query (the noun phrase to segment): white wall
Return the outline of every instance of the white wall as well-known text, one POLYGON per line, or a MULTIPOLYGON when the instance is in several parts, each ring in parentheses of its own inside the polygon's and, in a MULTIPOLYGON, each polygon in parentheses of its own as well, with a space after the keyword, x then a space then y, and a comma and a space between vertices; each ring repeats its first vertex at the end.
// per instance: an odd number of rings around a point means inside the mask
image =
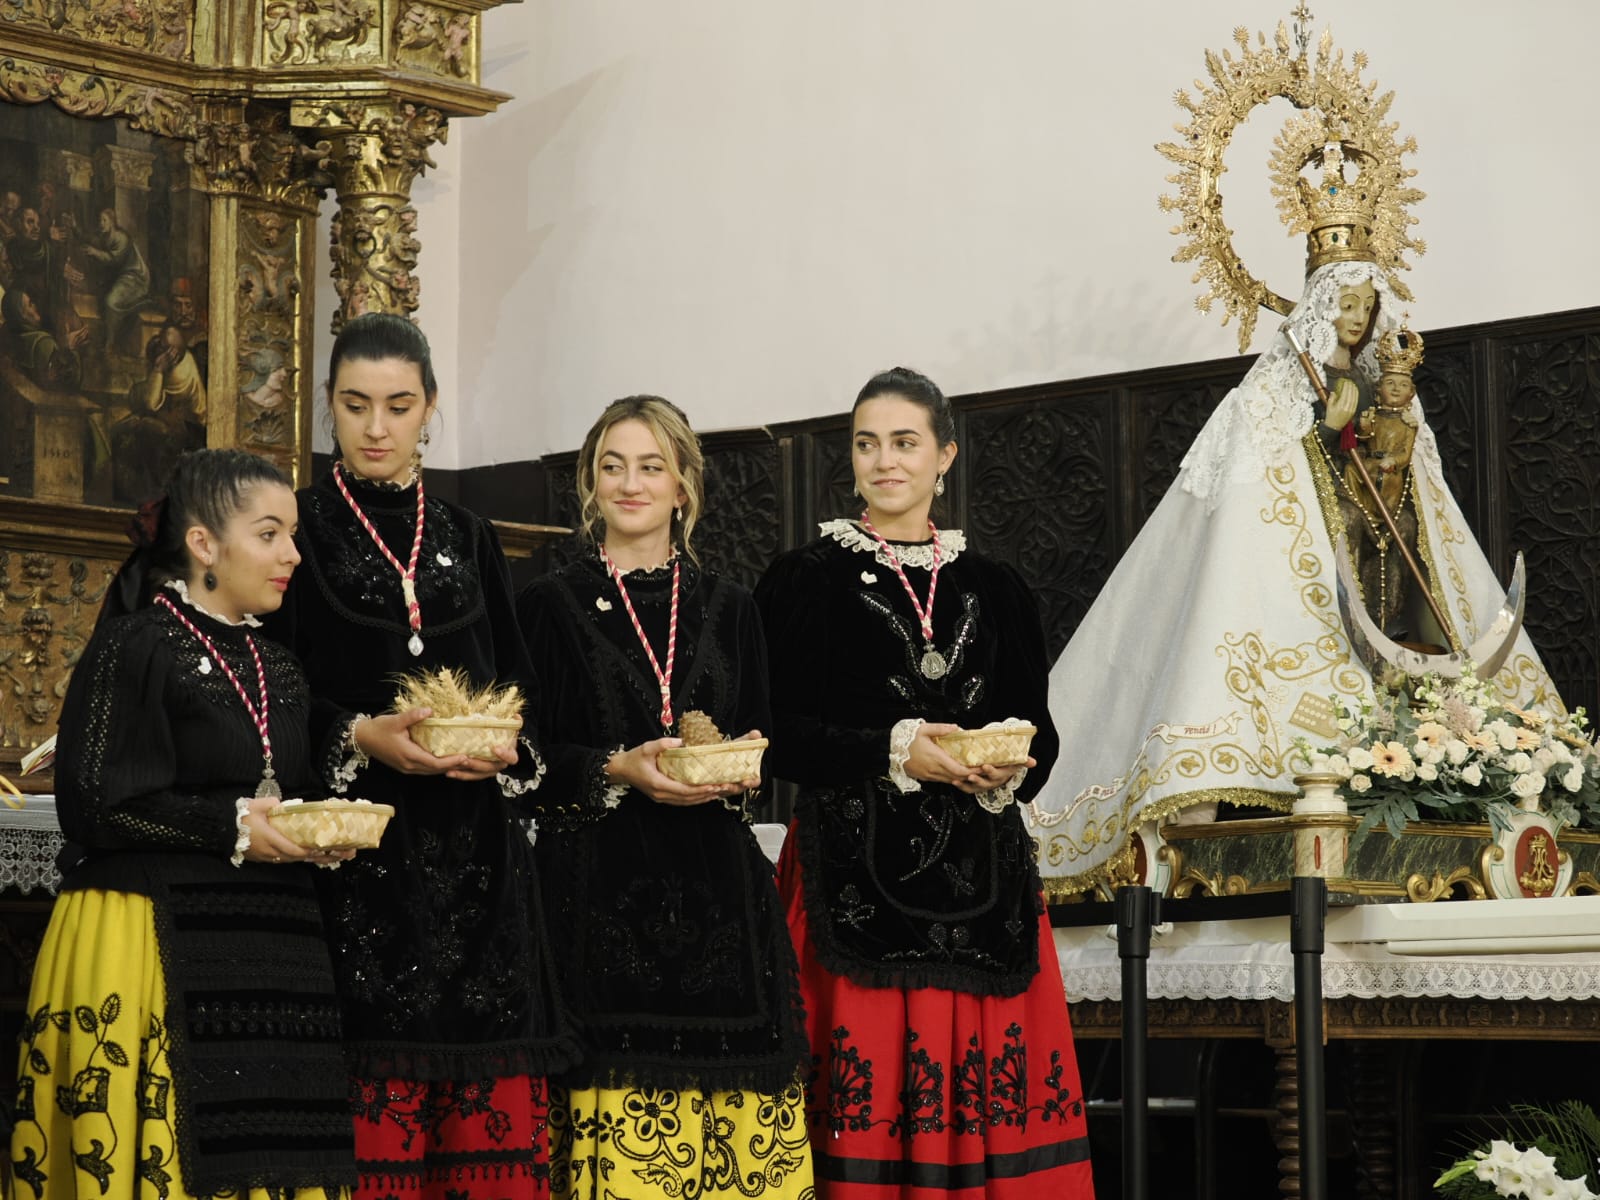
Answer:
MULTIPOLYGON (((1268 31, 1290 8, 1286 0, 1111 5, 1081 0, 676 0, 526 0, 485 14, 485 84, 515 95, 497 114, 455 124, 439 170, 416 189, 423 237, 423 323, 438 351, 449 419, 435 462, 466 467, 573 448, 605 400, 643 389, 675 398, 702 430, 840 412, 869 373, 900 361, 928 371, 952 394, 1235 354, 1235 330, 1194 312, 1189 270, 1168 261, 1178 243, 1155 204, 1169 166, 1152 148, 1182 115, 1170 98, 1203 71, 1203 50, 1227 47, 1235 23, 1268 31)), ((1370 53, 1369 77, 1398 93, 1392 116, 1419 141, 1420 232, 1430 246, 1410 275, 1420 329, 1597 304, 1600 260, 1592 219, 1599 182, 1592 58, 1600 33, 1600 7, 1589 0, 1539 0, 1517 11, 1481 0, 1345 0, 1318 6, 1316 30, 1331 23, 1337 45, 1370 53)), ((1267 193, 1265 156, 1287 106, 1243 129, 1229 155, 1228 218, 1251 265, 1280 291, 1298 294, 1302 249, 1278 224, 1267 193)))

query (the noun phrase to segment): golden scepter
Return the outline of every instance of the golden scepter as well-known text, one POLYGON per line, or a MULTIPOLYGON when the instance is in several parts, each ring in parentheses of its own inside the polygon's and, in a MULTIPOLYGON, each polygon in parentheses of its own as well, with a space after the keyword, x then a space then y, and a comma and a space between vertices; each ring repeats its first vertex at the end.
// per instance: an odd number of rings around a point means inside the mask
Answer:
MULTIPOLYGON (((1375 483, 1370 474, 1358 447, 1352 446, 1348 453, 1360 479, 1418 586, 1443 636, 1448 639, 1450 627, 1419 565, 1403 537, 1393 516, 1386 507, 1375 483)), ((1318 369, 1292 327, 1286 322, 1282 331, 1295 351, 1305 372, 1325 410, 1329 401, 1329 396, 1318 369)))

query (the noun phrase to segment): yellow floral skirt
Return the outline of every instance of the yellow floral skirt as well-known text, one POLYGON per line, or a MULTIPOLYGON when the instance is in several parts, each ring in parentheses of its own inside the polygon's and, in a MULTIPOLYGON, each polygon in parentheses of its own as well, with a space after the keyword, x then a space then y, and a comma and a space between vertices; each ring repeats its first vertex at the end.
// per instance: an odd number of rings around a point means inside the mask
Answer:
MULTIPOLYGON (((167 999, 150 898, 142 895, 95 889, 65 892, 56 903, 36 961, 22 1037, 14 1128, 10 1143, 11 1195, 18 1200, 67 1200, 72 1197, 125 1197, 131 1200, 196 1200, 184 1189, 174 1126, 176 1099, 168 1056, 167 999)), ((259 1189, 215 1194, 252 1200, 323 1200, 349 1192, 314 1189, 259 1189)))
POLYGON ((780 1094, 733 1090, 712 1092, 636 1088, 571 1090, 552 1084, 549 1124, 553 1200, 649 1200, 660 1197, 684 1200, 721 1196, 760 1197, 766 1200, 814 1200, 816 1195, 805 1121, 803 1089, 797 1082, 780 1094))

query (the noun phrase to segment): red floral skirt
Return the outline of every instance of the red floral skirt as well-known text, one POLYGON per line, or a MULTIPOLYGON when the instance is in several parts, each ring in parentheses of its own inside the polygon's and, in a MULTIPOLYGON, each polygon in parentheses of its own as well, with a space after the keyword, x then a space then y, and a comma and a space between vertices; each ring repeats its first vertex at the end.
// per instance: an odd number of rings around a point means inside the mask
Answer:
POLYGON ((549 1103, 546 1079, 521 1075, 470 1082, 432 1082, 356 1079, 352 1083, 356 1154, 359 1178, 354 1200, 546 1200, 550 1195, 547 1118, 549 1103))
POLYGON ((796 838, 792 830, 780 860, 779 885, 800 964, 801 983, 813 1055, 807 1091, 807 1110, 818 1196, 824 1200, 975 1200, 979 1197, 1068 1200, 1094 1196, 1085 1115, 1064 991, 1047 916, 1040 917, 1040 969, 1026 993, 1012 997, 981 996, 934 989, 900 990, 862 986, 827 971, 811 952, 796 838))

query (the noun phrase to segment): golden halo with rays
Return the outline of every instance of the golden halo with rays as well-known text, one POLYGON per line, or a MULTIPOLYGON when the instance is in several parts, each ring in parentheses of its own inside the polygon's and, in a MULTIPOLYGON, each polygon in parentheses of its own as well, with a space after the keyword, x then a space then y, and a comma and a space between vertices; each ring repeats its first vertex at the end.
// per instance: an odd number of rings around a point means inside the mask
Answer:
POLYGON ((1191 117, 1187 124, 1174 126, 1182 141, 1159 143, 1155 149, 1181 169, 1166 178, 1179 192, 1159 197, 1161 211, 1182 214, 1172 233, 1186 240, 1172 260, 1197 264, 1192 282, 1206 285, 1195 306, 1205 314, 1217 300, 1224 304, 1223 324, 1238 318, 1240 353, 1247 351, 1260 307, 1286 315, 1294 304, 1252 275, 1234 248, 1224 217, 1220 181, 1227 168, 1223 158, 1236 128, 1257 107, 1281 97, 1300 110, 1278 133, 1270 160, 1272 187, 1281 217, 1294 233, 1307 233, 1313 224, 1300 171, 1320 158, 1329 144, 1343 146, 1345 160, 1360 165, 1362 182, 1377 200, 1366 258, 1383 267, 1398 298, 1413 298, 1394 273, 1410 268, 1403 255, 1425 253, 1425 243, 1410 236, 1409 227, 1417 222, 1407 208, 1425 195, 1406 182, 1416 174, 1402 159, 1417 149, 1414 138, 1398 139, 1398 124, 1386 121, 1395 93, 1377 94, 1377 84, 1360 78, 1368 58, 1358 50, 1347 65, 1343 51, 1334 52, 1330 30, 1321 34, 1314 63, 1308 58, 1310 13, 1301 3, 1293 36, 1281 21, 1271 42, 1259 33, 1253 46, 1244 26, 1232 31, 1237 51, 1205 52, 1208 81, 1196 79, 1197 98, 1180 89, 1173 98, 1191 117))

